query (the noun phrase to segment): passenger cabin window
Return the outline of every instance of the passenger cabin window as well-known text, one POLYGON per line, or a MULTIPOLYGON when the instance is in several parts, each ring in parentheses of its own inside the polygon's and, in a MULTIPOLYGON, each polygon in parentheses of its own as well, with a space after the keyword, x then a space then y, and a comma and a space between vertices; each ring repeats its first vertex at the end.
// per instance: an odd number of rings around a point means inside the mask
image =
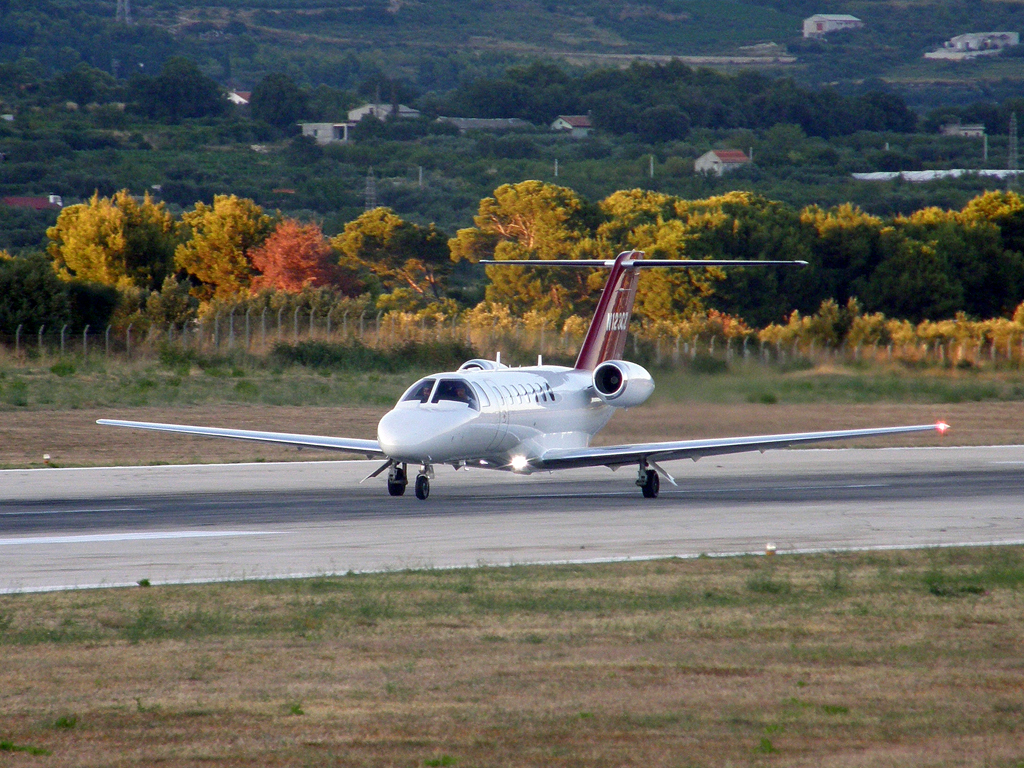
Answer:
POLYGON ((452 401, 465 403, 471 408, 478 411, 480 408, 478 400, 472 389, 467 382, 459 379, 451 380, 442 379, 439 383, 435 393, 431 402, 436 403, 443 401, 452 401))
POLYGON ((427 378, 418 382, 409 389, 401 399, 402 402, 409 401, 417 401, 421 403, 427 403, 430 397, 430 394, 434 386, 435 380, 431 378, 427 378))

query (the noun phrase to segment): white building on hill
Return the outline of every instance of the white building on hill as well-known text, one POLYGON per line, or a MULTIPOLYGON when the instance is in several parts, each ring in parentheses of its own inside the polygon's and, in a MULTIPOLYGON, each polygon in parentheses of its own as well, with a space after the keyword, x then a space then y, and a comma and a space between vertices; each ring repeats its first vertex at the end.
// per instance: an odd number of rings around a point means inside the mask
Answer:
POLYGON ((1018 45, 1020 41, 1020 36, 1018 32, 982 32, 978 33, 968 33, 956 36, 945 42, 943 48, 925 53, 924 57, 930 59, 942 59, 960 61, 978 57, 995 55, 1001 52, 1004 48, 1018 45))
POLYGON ((830 33, 838 31, 861 28, 865 24, 858 18, 848 14, 816 14, 803 21, 803 38, 820 38, 830 33))

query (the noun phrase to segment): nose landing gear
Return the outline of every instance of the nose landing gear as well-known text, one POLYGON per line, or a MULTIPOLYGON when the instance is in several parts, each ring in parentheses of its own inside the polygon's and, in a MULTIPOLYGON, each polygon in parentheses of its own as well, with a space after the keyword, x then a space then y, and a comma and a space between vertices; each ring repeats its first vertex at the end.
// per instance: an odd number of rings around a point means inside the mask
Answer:
POLYGON ((433 476, 433 470, 431 465, 425 463, 416 477, 415 486, 415 494, 418 499, 422 500, 426 500, 430 494, 429 478, 433 476))

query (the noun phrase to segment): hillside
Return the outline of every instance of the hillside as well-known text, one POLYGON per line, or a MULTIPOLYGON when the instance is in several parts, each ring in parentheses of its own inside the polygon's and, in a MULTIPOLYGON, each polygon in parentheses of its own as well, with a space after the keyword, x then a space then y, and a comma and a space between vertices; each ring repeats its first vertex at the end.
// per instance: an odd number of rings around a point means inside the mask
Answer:
POLYGON ((138 71, 153 72, 169 55, 186 55, 198 61, 207 73, 227 84, 248 88, 271 71, 285 71, 302 84, 355 88, 376 72, 399 78, 419 93, 446 91, 468 78, 498 74, 511 64, 541 57, 586 65, 620 64, 632 57, 694 57, 690 61, 728 68, 751 66, 777 68, 807 84, 838 83, 854 90, 864 78, 887 78, 928 106, 943 100, 943 88, 934 94, 922 85, 943 85, 969 95, 981 79, 999 90, 1024 78, 1021 60, 969 63, 951 67, 948 62, 922 62, 921 55, 955 34, 983 29, 1024 31, 1024 2, 851 0, 839 6, 803 0, 651 0, 642 3, 619 0, 434 0, 373 0, 330 3, 323 0, 220 0, 210 3, 175 0, 133 0, 133 26, 114 22, 115 0, 0 0, 0 61, 29 56, 58 71, 82 61, 122 76, 138 71), (853 13, 865 21, 865 29, 831 36, 824 42, 801 39, 801 18, 821 11, 853 13))

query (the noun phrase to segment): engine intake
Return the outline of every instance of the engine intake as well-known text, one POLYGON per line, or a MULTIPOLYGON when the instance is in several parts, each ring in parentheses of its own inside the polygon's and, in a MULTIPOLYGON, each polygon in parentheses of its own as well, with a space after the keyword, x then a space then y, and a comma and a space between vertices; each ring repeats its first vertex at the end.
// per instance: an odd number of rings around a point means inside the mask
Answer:
POLYGON ((650 373, 643 367, 631 362, 619 360, 611 360, 600 364, 593 372, 593 386, 599 397, 606 403, 613 406, 627 408, 639 405, 646 401, 654 391, 654 384, 650 373))

